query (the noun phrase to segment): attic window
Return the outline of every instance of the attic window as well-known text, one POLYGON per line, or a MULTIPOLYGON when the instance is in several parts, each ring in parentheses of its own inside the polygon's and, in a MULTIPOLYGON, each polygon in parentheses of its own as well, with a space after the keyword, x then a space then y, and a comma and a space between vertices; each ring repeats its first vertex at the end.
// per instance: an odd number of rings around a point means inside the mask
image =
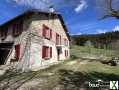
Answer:
POLYGON ((17 36, 20 35, 23 30, 23 21, 18 21, 20 22, 15 22, 17 23, 13 24, 13 36, 17 36))
POLYGON ((7 36, 8 31, 8 27, 5 27, 1 29, 0 32, 1 39, 4 40, 7 36))

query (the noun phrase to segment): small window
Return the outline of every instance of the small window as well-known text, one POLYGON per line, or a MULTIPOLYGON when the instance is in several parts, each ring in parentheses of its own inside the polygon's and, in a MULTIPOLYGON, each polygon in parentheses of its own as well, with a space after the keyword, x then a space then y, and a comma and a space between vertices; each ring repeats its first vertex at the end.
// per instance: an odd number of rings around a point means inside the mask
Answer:
POLYGON ((18 21, 20 22, 15 22, 17 23, 13 24, 13 36, 17 36, 20 35, 23 30, 23 21, 18 21))
POLYGON ((0 30, 1 35, 0 35, 2 40, 3 40, 7 37, 8 29, 9 28, 5 27, 0 30))
POLYGON ((44 46, 42 48, 42 58, 44 59, 48 59, 52 58, 52 47, 44 46))

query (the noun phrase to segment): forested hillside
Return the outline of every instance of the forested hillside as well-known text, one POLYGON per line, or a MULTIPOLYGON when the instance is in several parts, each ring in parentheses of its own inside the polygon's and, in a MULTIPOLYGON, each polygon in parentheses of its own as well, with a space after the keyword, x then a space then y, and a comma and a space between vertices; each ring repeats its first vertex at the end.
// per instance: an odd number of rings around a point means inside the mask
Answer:
POLYGON ((72 40, 72 44, 83 46, 88 42, 90 42, 92 46, 96 47, 97 48, 107 48, 108 49, 113 48, 117 48, 119 45, 119 31, 114 31, 116 32, 109 32, 101 34, 94 34, 90 35, 92 34, 86 35, 75 35, 71 36, 72 40))

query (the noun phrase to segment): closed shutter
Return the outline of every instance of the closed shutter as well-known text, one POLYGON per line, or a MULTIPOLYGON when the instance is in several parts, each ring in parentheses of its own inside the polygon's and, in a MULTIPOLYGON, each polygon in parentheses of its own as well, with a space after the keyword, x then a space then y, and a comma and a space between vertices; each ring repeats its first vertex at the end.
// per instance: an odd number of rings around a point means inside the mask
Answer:
POLYGON ((60 37, 60 46, 61 44, 61 35, 60 37))
POLYGON ((46 49, 44 45, 42 48, 42 58, 45 58, 46 56, 46 49))
POLYGON ((20 57, 20 44, 16 45, 15 46, 15 57, 18 61, 20 57))
POLYGON ((46 30, 43 26, 43 32, 42 30, 43 33, 44 38, 46 35, 46 30))
POLYGON ((65 51, 65 58, 66 56, 66 49, 65 51))
POLYGON ((67 58, 68 56, 68 49, 67 51, 67 58))
POLYGON ((52 30, 50 28, 50 37, 52 40, 52 30))
POLYGON ((52 58, 52 47, 50 47, 50 58, 52 58))

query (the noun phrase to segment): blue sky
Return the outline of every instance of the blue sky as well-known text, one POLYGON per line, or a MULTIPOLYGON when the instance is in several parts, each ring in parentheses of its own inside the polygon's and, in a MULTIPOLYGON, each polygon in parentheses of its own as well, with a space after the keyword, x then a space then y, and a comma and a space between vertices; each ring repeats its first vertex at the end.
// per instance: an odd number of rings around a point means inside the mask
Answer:
MULTIPOLYGON (((96 8, 95 7, 95 0, 75 0, 77 1, 73 0, 55 0, 51 3, 53 4, 56 11, 60 13, 61 13, 64 18, 65 22, 70 33, 71 34, 73 35, 74 34, 78 35, 83 34, 91 34, 102 33, 112 31, 119 30, 119 20, 118 20, 114 18, 108 18, 103 20, 99 20, 100 16, 96 8)), ((2 24, 7 21, 16 16, 23 13, 24 11, 28 9, 27 6, 16 4, 11 2, 7 0, 0 0, 0 24, 2 24)), ((46 9, 41 7, 45 7, 45 4, 40 3, 36 3, 40 0, 36 0, 37 2, 31 7, 36 7, 40 5, 40 8, 44 9, 46 9)), ((47 5, 46 6, 47 8, 47 5)))

